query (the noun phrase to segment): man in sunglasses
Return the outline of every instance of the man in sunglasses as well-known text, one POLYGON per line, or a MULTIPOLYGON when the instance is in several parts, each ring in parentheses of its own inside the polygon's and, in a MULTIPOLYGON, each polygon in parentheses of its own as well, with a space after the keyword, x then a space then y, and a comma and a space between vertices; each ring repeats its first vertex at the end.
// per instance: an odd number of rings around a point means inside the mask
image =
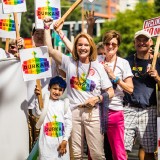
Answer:
POLYGON ((10 39, 9 43, 9 47, 8 52, 5 52, 1 47, 0 50, 1 48, 0 53, 0 59, 10 58, 19 57, 18 50, 23 48, 24 46, 24 42, 23 38, 19 37, 21 38, 16 39, 18 40, 14 39, 10 39))

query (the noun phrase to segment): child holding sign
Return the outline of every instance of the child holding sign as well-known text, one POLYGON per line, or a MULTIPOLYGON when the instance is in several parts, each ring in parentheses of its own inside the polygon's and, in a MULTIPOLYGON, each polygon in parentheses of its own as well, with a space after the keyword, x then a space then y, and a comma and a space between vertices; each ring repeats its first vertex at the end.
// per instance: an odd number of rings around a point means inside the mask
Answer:
MULTIPOLYGON (((72 127, 72 117, 70 108, 66 102, 65 100, 61 100, 59 99, 62 95, 66 87, 66 83, 63 79, 63 78, 57 76, 53 78, 50 81, 49 85, 50 97, 45 96, 44 105, 44 109, 41 114, 40 118, 36 125, 37 128, 41 127, 40 131, 39 142, 39 151, 40 151, 39 155, 39 159, 42 160, 61 159, 66 160, 70 160, 69 156, 68 139, 69 139, 72 127)), ((35 92, 37 94, 39 93, 39 89, 37 88, 36 87, 35 92)))

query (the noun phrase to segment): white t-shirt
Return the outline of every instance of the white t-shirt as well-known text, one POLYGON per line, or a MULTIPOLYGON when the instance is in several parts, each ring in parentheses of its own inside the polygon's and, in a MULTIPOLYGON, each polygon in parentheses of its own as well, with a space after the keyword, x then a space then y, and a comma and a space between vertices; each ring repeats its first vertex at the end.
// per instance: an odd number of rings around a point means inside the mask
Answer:
MULTIPOLYGON (((128 77, 133 77, 133 75, 129 64, 127 60, 123 59, 124 58, 117 57, 117 61, 115 69, 114 74, 122 80, 126 79, 128 77)), ((110 100, 109 109, 116 110, 123 110, 123 99, 124 95, 123 90, 118 84, 115 90, 114 88, 114 93, 115 91, 114 97, 110 100)), ((115 61, 113 62, 108 64, 109 67, 113 70, 114 65, 115 61)), ((105 60, 101 57, 99 58, 98 59, 98 60, 105 60)), ((104 62, 100 61, 100 63, 102 63, 104 62)))
POLYGON ((61 160, 69 160, 69 148, 67 144, 67 153, 63 155, 65 156, 59 157, 57 149, 60 143, 64 140, 68 141, 68 139, 69 139, 72 127, 72 114, 69 106, 68 109, 66 113, 65 112, 65 108, 64 101, 60 100, 58 100, 54 101, 50 99, 49 102, 47 113, 46 115, 43 123, 40 130, 39 143, 39 148, 40 154, 39 156, 40 160, 54 160, 52 159, 61 160))
MULTIPOLYGON (((36 85, 36 81, 32 80, 34 81, 29 81, 25 83, 27 83, 27 87, 28 101, 28 109, 33 109, 35 106, 35 97, 34 90, 36 85)), ((54 60, 52 59, 51 67, 52 71, 52 77, 48 78, 41 79, 42 95, 43 98, 44 96, 44 94, 47 93, 49 94, 48 88, 48 84, 49 84, 51 78, 57 76, 58 74, 56 68, 56 64, 54 60)))
POLYGON ((72 59, 74 58, 70 57, 69 57, 63 54, 62 57, 62 63, 61 67, 66 73, 67 85, 67 89, 68 97, 70 100, 71 106, 71 110, 81 104, 84 104, 85 100, 89 99, 88 98, 96 96, 101 94, 101 89, 104 90, 110 87, 112 87, 112 85, 107 74, 106 73, 103 66, 97 61, 91 62, 91 65, 88 77, 86 78, 86 74, 88 73, 89 65, 90 64, 86 64, 79 62, 78 72, 79 78, 77 78, 77 62, 72 59))

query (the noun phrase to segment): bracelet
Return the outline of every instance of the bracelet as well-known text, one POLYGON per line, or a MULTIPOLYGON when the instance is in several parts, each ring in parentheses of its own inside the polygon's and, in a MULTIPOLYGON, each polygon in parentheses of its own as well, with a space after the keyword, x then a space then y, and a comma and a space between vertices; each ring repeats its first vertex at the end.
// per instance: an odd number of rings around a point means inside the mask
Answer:
POLYGON ((63 37, 62 35, 61 40, 63 40, 65 36, 65 34, 63 34, 63 37))
POLYGON ((116 76, 116 78, 112 80, 111 81, 115 84, 117 84, 120 79, 120 78, 116 76))
POLYGON ((48 30, 49 28, 50 30, 50 26, 44 25, 44 29, 48 30))

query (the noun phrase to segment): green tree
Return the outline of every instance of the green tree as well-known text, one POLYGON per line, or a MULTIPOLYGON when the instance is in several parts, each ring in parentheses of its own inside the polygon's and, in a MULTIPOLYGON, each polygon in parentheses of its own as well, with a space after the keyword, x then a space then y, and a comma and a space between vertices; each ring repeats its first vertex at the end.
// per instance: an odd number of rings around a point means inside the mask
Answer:
POLYGON ((155 8, 157 13, 160 12, 160 0, 155 0, 155 8))
MULTIPOLYGON (((34 1, 32 0, 27 0, 26 2, 27 8, 27 12, 22 13, 21 25, 20 34, 23 37, 31 37, 32 24, 35 22, 34 4, 34 1)), ((80 20, 81 16, 81 7, 79 6, 67 17, 66 21, 70 21, 73 20, 77 21, 80 20)), ((61 15, 63 15, 69 8, 73 3, 69 2, 65 0, 61 0, 61 7, 62 5, 61 11, 61 15)))
MULTIPOLYGON (((138 3, 134 10, 127 10, 123 13, 121 12, 117 13, 116 18, 115 20, 105 22, 101 31, 101 35, 104 35, 105 32, 109 30, 116 30, 120 32, 122 36, 122 43, 119 48, 120 54, 122 57, 126 57, 127 55, 132 53, 135 52, 133 41, 134 33, 137 31, 142 29, 143 27, 144 20, 159 16, 157 15, 159 14, 155 12, 155 8, 153 4, 143 3, 138 3)), ((97 39, 96 37, 96 41, 101 41, 102 37, 102 36, 97 39)))
POLYGON ((33 24, 35 20, 34 9, 34 1, 32 0, 27 0, 26 3, 27 8, 27 12, 22 13, 21 22, 20 35, 25 38, 27 37, 31 37, 32 25, 33 24))

